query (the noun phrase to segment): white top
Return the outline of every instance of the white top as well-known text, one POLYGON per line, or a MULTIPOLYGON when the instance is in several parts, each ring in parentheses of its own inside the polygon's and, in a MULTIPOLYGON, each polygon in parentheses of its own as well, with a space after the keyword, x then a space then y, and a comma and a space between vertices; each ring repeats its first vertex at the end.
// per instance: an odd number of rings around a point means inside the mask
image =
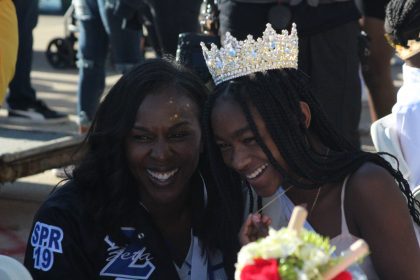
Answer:
MULTIPOLYGON (((330 244, 336 246, 336 253, 339 254, 347 250, 353 243, 359 239, 359 238, 353 235, 349 232, 347 222, 346 222, 344 205, 345 197, 345 192, 347 183, 349 176, 347 176, 344 181, 342 186, 341 197, 341 233, 335 237, 330 240, 330 244)), ((370 257, 367 255, 359 265, 369 280, 379 279, 379 278, 375 270, 370 257)))
POLYGON ((208 254, 202 254, 201 243, 198 238, 191 233, 191 241, 188 253, 180 268, 174 263, 176 269, 180 280, 191 280, 200 279, 204 280, 208 279, 221 280, 227 280, 227 276, 224 269, 223 262, 223 258, 221 253, 217 252, 214 254, 206 253, 208 254))
POLYGON ((32 280, 32 278, 29 272, 24 266, 24 265, 11 257, 4 255, 0 255, 0 279, 5 280, 17 280, 15 279, 24 280, 32 280))
POLYGON ((400 143, 403 154, 411 174, 408 179, 411 189, 420 184, 420 69, 408 66, 405 63, 402 68, 403 76, 403 85, 398 92, 396 104, 392 107, 392 114, 394 117, 395 127, 400 143))

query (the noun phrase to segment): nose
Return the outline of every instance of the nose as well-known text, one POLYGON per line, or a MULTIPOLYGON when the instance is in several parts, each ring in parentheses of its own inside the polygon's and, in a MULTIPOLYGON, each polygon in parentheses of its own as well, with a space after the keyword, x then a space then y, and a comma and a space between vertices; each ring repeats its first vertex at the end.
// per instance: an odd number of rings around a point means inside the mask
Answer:
POLYGON ((242 173, 246 172, 251 162, 251 158, 246 150, 247 149, 240 148, 236 148, 232 151, 230 163, 231 161, 231 167, 239 173, 244 174, 242 173))
POLYGON ((159 161, 163 161, 167 160, 170 156, 171 152, 170 151, 170 147, 167 141, 162 140, 158 140, 153 146, 151 150, 150 156, 154 159, 159 161))

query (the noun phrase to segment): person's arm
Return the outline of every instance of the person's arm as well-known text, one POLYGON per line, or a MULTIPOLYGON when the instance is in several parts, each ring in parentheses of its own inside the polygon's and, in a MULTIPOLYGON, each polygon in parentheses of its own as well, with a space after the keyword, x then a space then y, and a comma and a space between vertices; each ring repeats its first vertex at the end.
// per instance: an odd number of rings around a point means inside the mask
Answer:
POLYGON ((407 280, 414 279, 419 279, 420 273, 420 249, 415 236, 413 224, 405 199, 394 179, 385 169, 374 164, 368 163, 363 166, 351 177, 348 188, 346 190, 346 203, 345 207, 347 220, 358 231, 357 235, 368 243, 371 252, 371 256, 375 269, 378 274, 380 279, 403 279, 407 280))
POLYGON ((367 34, 369 38, 369 48, 370 52, 367 56, 364 63, 362 63, 362 72, 364 80, 368 89, 369 104, 369 108, 371 119, 374 121, 388 115, 396 101, 396 97, 391 72, 391 65, 390 61, 394 53, 393 49, 387 42, 384 35, 384 20, 373 17, 363 17, 361 21, 360 20, 362 28, 367 34))
POLYGON ((91 279, 92 275, 90 273, 93 268, 89 266, 80 236, 78 236, 78 222, 71 213, 55 208, 47 208, 43 207, 38 213, 34 220, 31 232, 29 236, 24 263, 34 279, 61 279, 91 279))

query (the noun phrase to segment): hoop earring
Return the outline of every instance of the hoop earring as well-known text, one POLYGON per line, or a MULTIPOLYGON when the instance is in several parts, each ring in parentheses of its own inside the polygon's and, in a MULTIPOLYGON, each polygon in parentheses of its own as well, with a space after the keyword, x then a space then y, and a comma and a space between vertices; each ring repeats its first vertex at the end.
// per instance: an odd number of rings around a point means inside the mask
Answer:
POLYGON ((203 192, 204 206, 206 209, 208 202, 208 197, 207 188, 204 178, 199 170, 198 172, 202 182, 203 192))

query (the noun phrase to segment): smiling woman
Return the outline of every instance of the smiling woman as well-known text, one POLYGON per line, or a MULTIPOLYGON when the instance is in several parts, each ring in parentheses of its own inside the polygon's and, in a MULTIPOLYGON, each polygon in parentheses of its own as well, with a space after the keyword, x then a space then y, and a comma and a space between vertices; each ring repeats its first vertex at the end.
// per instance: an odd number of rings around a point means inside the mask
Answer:
POLYGON ((127 139, 127 156, 129 167, 139 183, 142 202, 148 209, 164 204, 174 203, 175 200, 181 200, 178 204, 183 205, 188 193, 188 182, 198 165, 201 143, 201 132, 199 120, 200 111, 197 104, 185 93, 174 88, 166 87, 159 90, 153 94, 146 96, 139 108, 134 125, 127 139))
MULTIPOLYGON (((114 279, 118 278, 139 279, 226 279, 233 274, 233 265, 237 248, 235 225, 223 207, 222 199, 208 173, 206 154, 202 146, 200 123, 203 105, 207 97, 206 89, 197 77, 179 65, 166 60, 158 59, 145 62, 124 75, 112 88, 100 106, 85 142, 86 154, 68 182, 52 194, 37 213, 24 262, 35 279, 114 279)), ((236 231, 240 225, 236 222, 236 231)))

